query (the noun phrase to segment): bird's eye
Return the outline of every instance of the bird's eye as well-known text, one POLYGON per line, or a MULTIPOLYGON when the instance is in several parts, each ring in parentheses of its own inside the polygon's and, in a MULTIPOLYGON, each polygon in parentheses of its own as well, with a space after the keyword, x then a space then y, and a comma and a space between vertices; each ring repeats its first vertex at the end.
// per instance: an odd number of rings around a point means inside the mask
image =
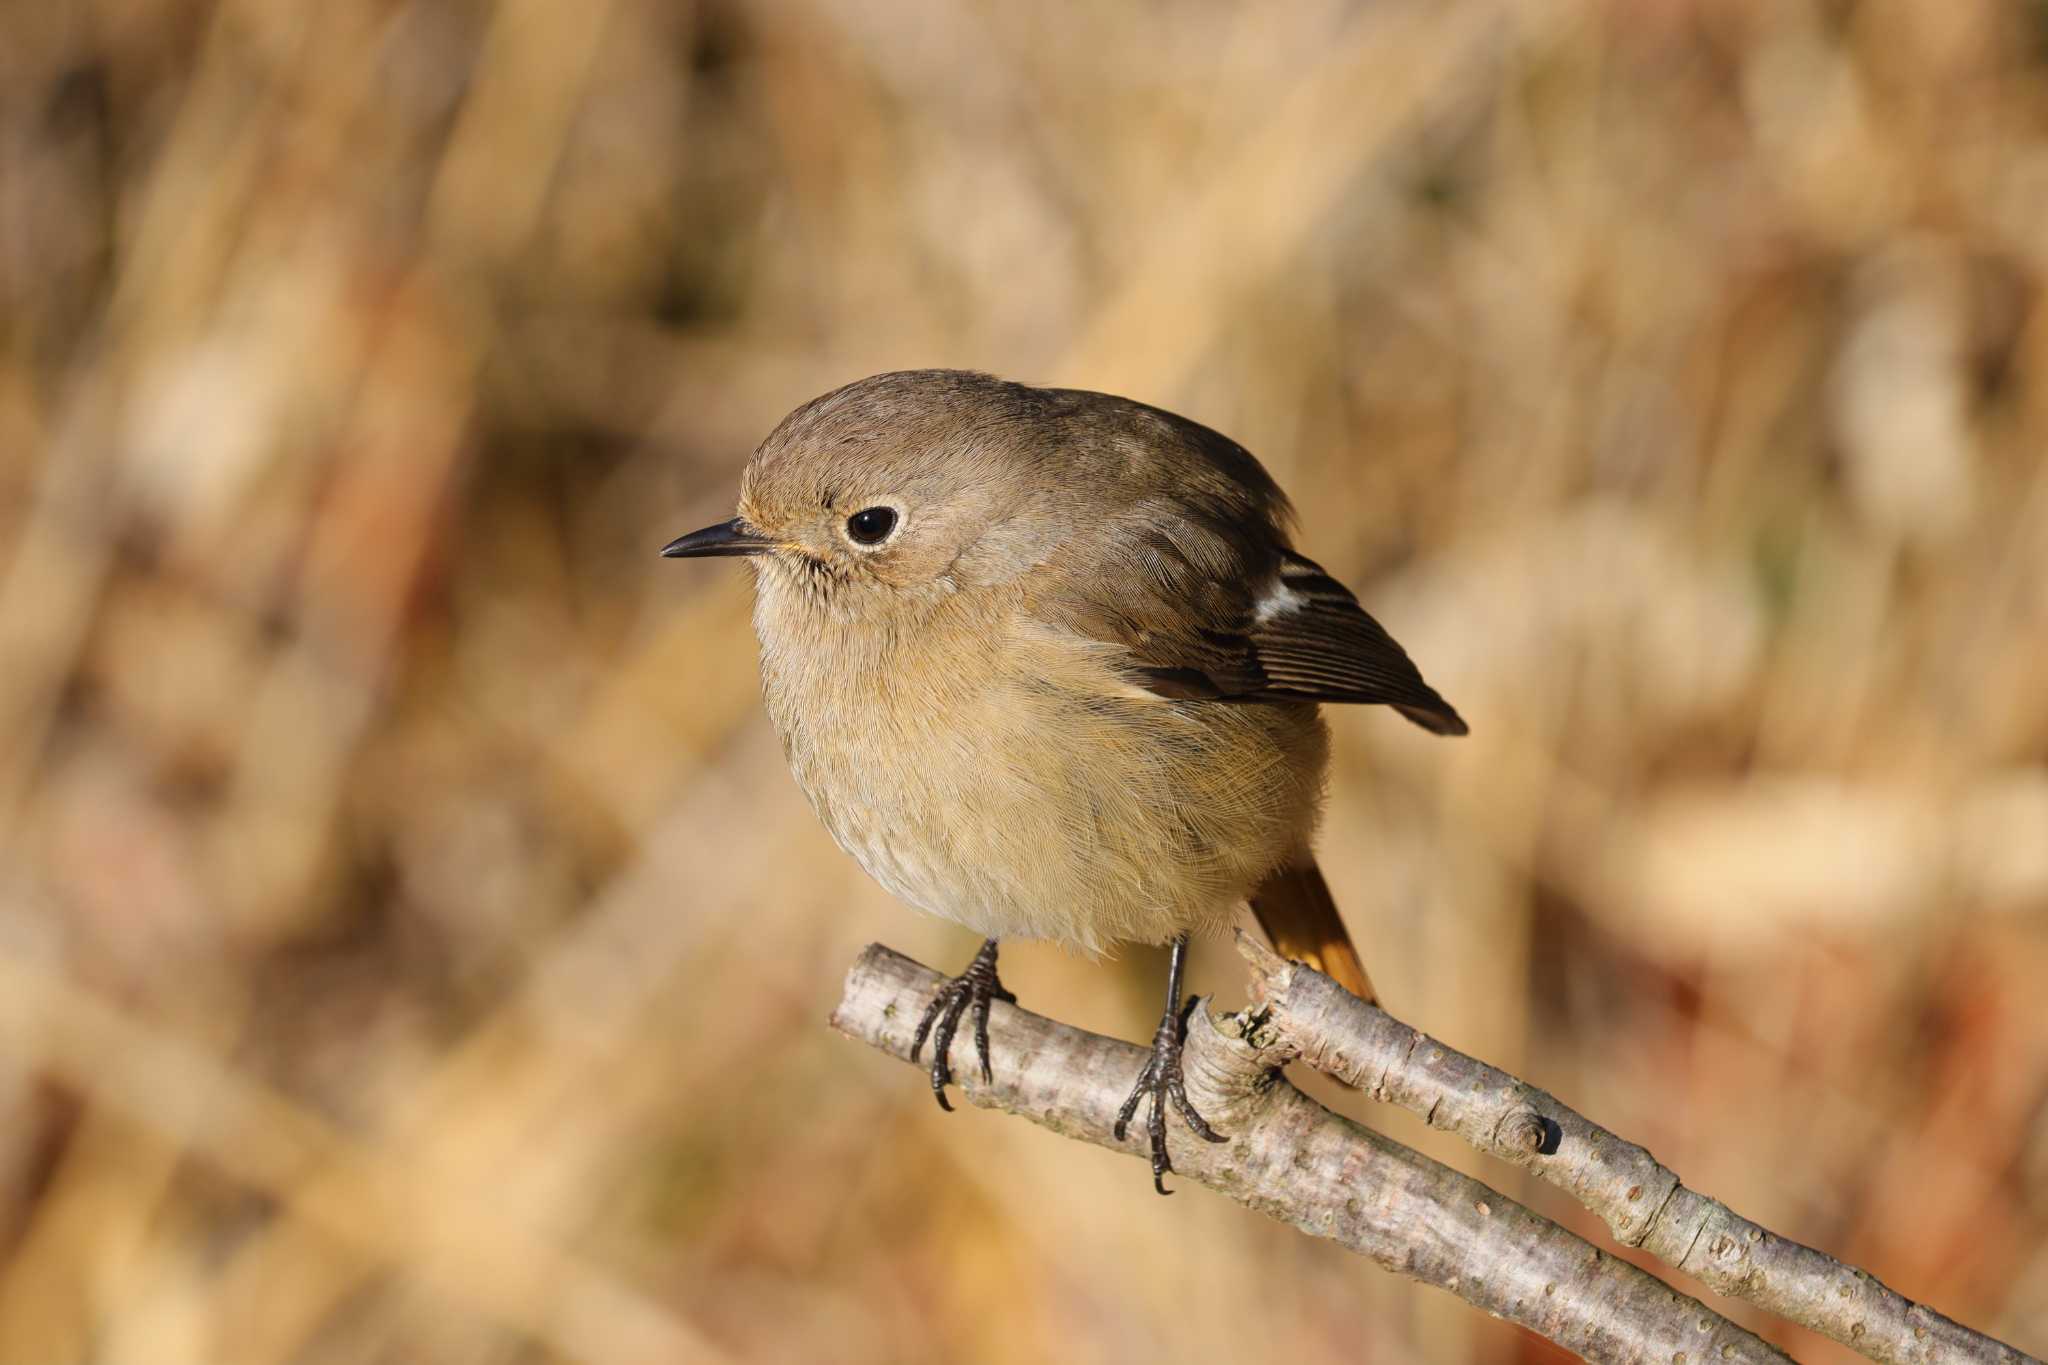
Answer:
POLYGON ((847 531, 852 540, 863 545, 876 545, 886 539, 896 527, 898 516, 894 509, 884 506, 876 506, 858 511, 848 518, 847 531))

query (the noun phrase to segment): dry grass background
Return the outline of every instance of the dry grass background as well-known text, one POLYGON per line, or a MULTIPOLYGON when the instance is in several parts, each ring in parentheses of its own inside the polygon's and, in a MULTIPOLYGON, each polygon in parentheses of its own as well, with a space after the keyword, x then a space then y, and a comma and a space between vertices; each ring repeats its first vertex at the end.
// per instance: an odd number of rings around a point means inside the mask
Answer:
MULTIPOLYGON (((1158 1202, 1137 1164, 980 1113, 941 1116, 917 1077, 824 1029, 844 966, 869 938, 952 967, 972 944, 891 904, 814 826, 763 727, 740 573, 654 557, 669 536, 725 515, 751 445, 798 400, 869 371, 938 362, 1133 393, 1220 426, 1261 454, 1298 498, 1307 548, 1349 579, 1475 724, 1471 740, 1440 744, 1381 713, 1342 713, 1325 862, 1394 1011, 1644 1141, 1702 1190, 2037 1353, 2048 1348, 2048 10, 2037 0, 1680 0, 1141 6, 498 0, 4 0, 0 89, 0 1362, 321 1362, 1543 1360, 1548 1348, 1199 1191, 1158 1202)), ((1100 966, 1020 946, 1005 974, 1035 1008, 1135 1039, 1150 1028, 1157 955, 1100 966)), ((1584 1227, 1545 1192, 1350 1096, 1336 1102, 1584 1227)), ((1235 998, 1234 956, 1211 945, 1196 980, 1235 998)), ((1804 1360, 1843 1360, 1832 1345, 1779 1333, 1804 1360)))

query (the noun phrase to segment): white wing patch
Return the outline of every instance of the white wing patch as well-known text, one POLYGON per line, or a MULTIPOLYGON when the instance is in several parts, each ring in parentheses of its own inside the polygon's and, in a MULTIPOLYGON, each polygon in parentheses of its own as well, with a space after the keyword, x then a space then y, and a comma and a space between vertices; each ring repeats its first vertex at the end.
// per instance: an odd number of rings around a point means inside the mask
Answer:
POLYGON ((1283 576, 1277 574, 1270 587, 1253 605, 1253 622, 1255 626, 1263 625, 1280 616, 1302 609, 1307 604, 1308 598, 1289 585, 1283 576))

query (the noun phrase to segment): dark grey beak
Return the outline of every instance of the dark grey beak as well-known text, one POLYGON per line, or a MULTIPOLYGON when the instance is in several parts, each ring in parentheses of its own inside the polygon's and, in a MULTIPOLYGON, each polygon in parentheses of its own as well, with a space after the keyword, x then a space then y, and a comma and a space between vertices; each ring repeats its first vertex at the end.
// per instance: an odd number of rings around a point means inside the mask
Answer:
POLYGON ((774 548, 774 542, 745 530, 741 521, 736 519, 703 528, 673 540, 662 549, 662 556, 671 558, 688 557, 740 556, 764 554, 774 548))

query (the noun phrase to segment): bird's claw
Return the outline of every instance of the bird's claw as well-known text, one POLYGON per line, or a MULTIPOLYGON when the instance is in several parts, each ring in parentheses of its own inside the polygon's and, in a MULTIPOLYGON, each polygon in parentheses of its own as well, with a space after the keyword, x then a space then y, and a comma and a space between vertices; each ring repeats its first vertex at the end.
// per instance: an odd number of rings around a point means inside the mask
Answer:
POLYGON ((943 984, 927 1007, 916 1030, 910 1054, 911 1062, 917 1062, 924 1043, 937 1025, 929 1074, 933 1093, 942 1110, 953 1110, 945 1094, 946 1086, 953 1081, 949 1058, 950 1048, 964 1013, 972 1006, 974 1036, 983 1082, 991 1081, 988 1028, 991 1000, 1015 1003, 1015 995, 1002 986, 996 969, 997 941, 987 940, 967 969, 943 984))
POLYGON ((1151 1096, 1147 1125, 1155 1190, 1162 1196, 1172 1193, 1163 1185, 1163 1176, 1173 1170, 1166 1142, 1166 1107, 1169 1100, 1194 1134, 1214 1144, 1228 1142, 1228 1138, 1216 1132, 1196 1110, 1186 1095, 1182 1062, 1187 1019, 1198 1001, 1191 996, 1179 1010, 1168 1009, 1155 1036, 1151 1056, 1118 1114, 1113 1129, 1116 1140, 1123 1141, 1142 1097, 1151 1096))

